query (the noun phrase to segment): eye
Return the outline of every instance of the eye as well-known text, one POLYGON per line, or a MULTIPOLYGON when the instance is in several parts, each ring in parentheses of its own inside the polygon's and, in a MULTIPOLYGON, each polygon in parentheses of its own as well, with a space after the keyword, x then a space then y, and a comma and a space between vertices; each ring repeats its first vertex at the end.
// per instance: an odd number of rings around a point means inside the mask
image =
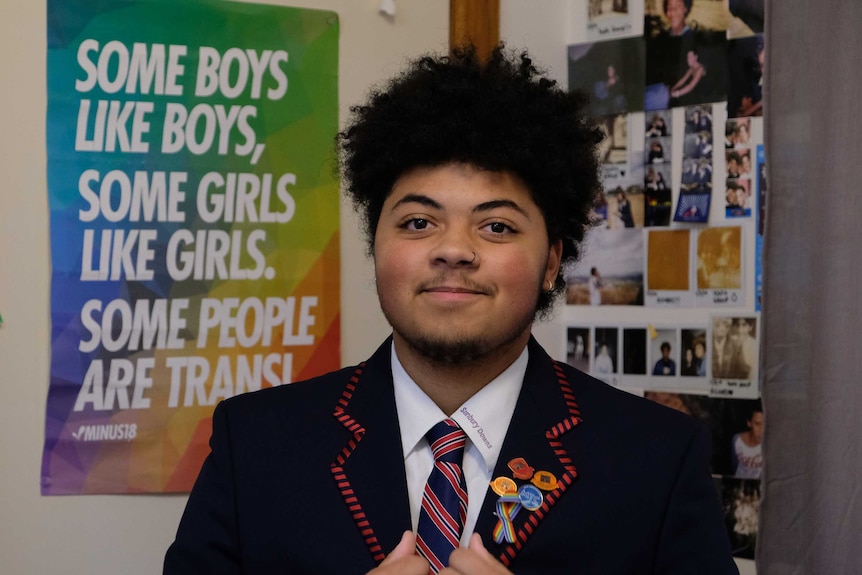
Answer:
POLYGON ((504 223, 500 222, 491 222, 484 227, 493 234, 499 235, 515 233, 515 230, 510 226, 504 223))
POLYGON ((401 227, 408 230, 415 231, 425 230, 429 226, 429 222, 427 219, 419 218, 411 218, 402 223, 401 227))

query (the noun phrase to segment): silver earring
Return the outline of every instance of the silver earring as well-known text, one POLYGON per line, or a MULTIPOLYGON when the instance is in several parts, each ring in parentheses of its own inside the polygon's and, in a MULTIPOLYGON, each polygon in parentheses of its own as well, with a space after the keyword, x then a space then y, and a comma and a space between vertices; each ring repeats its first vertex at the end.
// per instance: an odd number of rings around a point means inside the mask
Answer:
POLYGON ((549 292, 553 291, 554 285, 553 281, 549 279, 547 280, 549 288, 545 291, 549 292))

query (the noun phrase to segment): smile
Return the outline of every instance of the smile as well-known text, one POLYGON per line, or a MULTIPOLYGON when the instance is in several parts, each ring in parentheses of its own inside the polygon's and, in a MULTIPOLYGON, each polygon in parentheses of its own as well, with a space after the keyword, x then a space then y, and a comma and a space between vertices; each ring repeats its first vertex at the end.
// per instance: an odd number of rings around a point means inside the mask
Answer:
POLYGON ((426 288, 422 291, 438 293, 453 293, 474 294, 478 295, 483 293, 479 291, 471 288, 462 287, 446 286, 438 286, 436 287, 426 288))
POLYGON ((427 296, 432 300, 441 303, 458 303, 469 302, 480 296, 486 295, 484 292, 470 288, 458 286, 435 286, 422 289, 421 293, 427 296))

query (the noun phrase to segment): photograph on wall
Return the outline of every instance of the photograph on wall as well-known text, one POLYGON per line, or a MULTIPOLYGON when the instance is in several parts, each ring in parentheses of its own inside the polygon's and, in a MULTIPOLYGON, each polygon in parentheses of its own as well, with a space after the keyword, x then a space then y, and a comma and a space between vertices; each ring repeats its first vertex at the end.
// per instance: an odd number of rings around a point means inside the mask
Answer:
POLYGON ((596 21, 604 17, 620 16, 629 14, 628 0, 588 0, 588 17, 590 21, 596 21))
POLYGON ((670 224, 672 205, 671 170, 668 164, 647 165, 644 187, 644 227, 665 227, 670 224))
POLYGON ((666 328, 654 328, 651 332, 651 340, 649 346, 651 362, 652 366, 651 375, 659 377, 670 377, 678 375, 679 355, 678 335, 676 329, 666 328))
POLYGON ((743 287, 743 259, 742 230, 740 226, 719 226, 702 229, 697 233, 696 244, 696 304, 705 307, 735 306, 745 305, 745 291, 743 287))
POLYGON ((684 137, 683 146, 683 159, 706 160, 711 162, 713 157, 713 140, 711 131, 702 131, 698 132, 687 132, 684 137))
POLYGON ((740 218, 751 217, 752 213, 751 205, 753 200, 750 188, 751 183, 749 179, 743 178, 728 178, 726 181, 726 187, 725 196, 726 200, 725 215, 726 218, 740 218))
POLYGON ((644 397, 692 416, 702 421, 709 428, 712 441, 712 456, 710 464, 710 472, 714 475, 719 475, 741 479, 760 479, 763 463, 761 443, 763 438, 764 417, 761 399, 726 399, 697 394, 650 390, 644 393, 644 397))
POLYGON ((209 449, 207 440, 214 406, 227 397, 328 372, 340 366, 339 184, 329 164, 338 123, 338 17, 332 12, 232 2, 195 2, 54 0, 47 5, 47 181, 50 215, 52 345, 41 481, 43 495, 188 492, 209 449))
POLYGON ((726 121, 725 128, 725 149, 729 150, 733 149, 738 150, 750 149, 751 145, 751 118, 731 118, 726 121))
POLYGON ((691 270, 691 233, 689 229, 657 230, 653 229, 648 231, 647 240, 646 305, 653 307, 684 307, 691 306, 693 302, 691 270))
POLYGON ((691 106, 686 106, 684 110, 685 122, 685 134, 696 134, 706 132, 712 135, 713 125, 713 116, 712 105, 695 105, 691 106))
POLYGON ((727 63, 728 67, 727 110, 729 118, 763 116, 763 72, 765 61, 765 47, 764 38, 762 34, 749 37, 736 39, 728 41, 727 63))
POLYGON ((730 19, 728 23, 728 38, 741 38, 763 33, 765 28, 764 23, 764 0, 724 0, 727 4, 730 15, 730 19))
POLYGON ((680 375, 687 377, 706 377, 707 373, 707 330, 705 329, 681 329, 681 362, 680 375))
POLYGON ((642 328, 623 328, 623 374, 628 375, 645 375, 647 364, 647 330, 642 328))
POLYGON ((590 352, 592 345, 589 327, 569 327, 567 330, 567 349, 566 360, 568 364, 586 373, 590 372, 590 352))
POLYGON ((757 517, 760 500, 760 470, 762 466, 762 457, 760 449, 764 421, 761 403, 758 399, 746 400, 714 398, 701 395, 658 391, 644 391, 644 398, 690 415, 704 422, 710 430, 713 443, 713 454, 710 467, 721 499, 727 528, 735 556, 752 559, 758 526, 757 517), (744 471, 739 467, 738 460, 747 458, 752 467, 752 471, 744 471))
POLYGON ((619 331, 618 327, 596 327, 594 331, 595 335, 595 340, 593 348, 593 358, 591 374, 600 379, 614 385, 618 385, 618 378, 614 376, 619 373, 618 369, 619 365, 618 359, 619 355, 619 343, 618 339, 619 331))
POLYGON ((628 114, 616 114, 614 115, 604 116, 596 119, 596 123, 606 136, 599 145, 597 153, 600 162, 603 166, 608 165, 628 165, 628 152, 629 148, 628 139, 628 114))
MULTIPOLYGON (((695 188, 697 191, 687 191, 682 189, 677 199, 677 205, 674 212, 673 221, 683 223, 707 223, 709 219, 710 208, 712 195, 711 191, 699 191, 701 188, 697 184, 695 188)), ((684 164, 687 170, 684 174, 689 174, 689 177, 698 177, 697 175, 702 172, 701 167, 707 168, 709 164, 705 162, 691 161, 687 166, 684 164)))
POLYGON ((610 191, 621 189, 629 194, 641 194, 643 181, 643 143, 639 141, 633 141, 631 137, 633 116, 629 114, 619 114, 597 118, 597 123, 606 136, 599 145, 598 150, 602 183, 605 190, 610 191))
POLYGON ((644 195, 639 187, 630 188, 627 192, 620 186, 607 190, 606 198, 607 204, 607 217, 606 224, 607 228, 616 230, 628 228, 643 227, 645 211, 644 206, 644 195))
POLYGON ((731 544, 733 556, 739 558, 753 560, 755 556, 755 550, 759 519, 759 510, 761 498, 761 484, 760 480, 740 479, 729 477, 721 477, 715 479, 721 495, 722 505, 726 525, 731 544))
POLYGON ((684 111, 685 123, 682 164, 680 176, 680 192, 677 202, 677 208, 674 214, 674 221, 689 223, 706 223, 709 217, 713 185, 713 157, 712 110, 710 105, 686 106, 684 111))
POLYGON ((671 180, 672 166, 670 150, 670 145, 673 135, 673 116, 671 110, 657 110, 645 115, 645 144, 644 149, 652 153, 653 159, 648 152, 644 157, 645 169, 643 189, 644 193, 644 226, 649 227, 668 226, 671 218, 672 204, 672 184, 671 180), (669 147, 668 152, 665 156, 665 146, 669 147), (661 161, 650 161, 657 158, 661 161))
MULTIPOLYGON (((701 157, 695 158, 688 157, 683 159, 680 181, 680 191, 681 195, 711 195, 712 191, 713 171, 712 158, 701 157)), ((695 135, 693 136, 699 139, 699 136, 695 135)))
POLYGON ((670 136, 664 137, 651 137, 646 140, 645 145, 645 149, 644 162, 648 165, 653 165, 670 164, 672 159, 671 150, 672 140, 670 136))
POLYGON ((711 385, 710 393, 717 396, 754 398, 759 397, 759 349, 758 318, 751 316, 714 316, 710 325, 711 385))
POLYGON ((644 40, 642 36, 574 45, 568 46, 568 86, 570 90, 580 90, 585 92, 591 97, 587 112, 595 117, 643 110, 644 92, 644 40))
POLYGON ((583 255, 577 262, 564 270, 567 287, 566 305, 643 305, 644 251, 644 243, 642 229, 616 229, 594 228, 587 232, 582 247, 583 255))
POLYGON ((643 13, 643 0, 586 0, 586 31, 589 38, 595 40, 606 40, 616 37, 628 36, 635 33, 634 17, 643 13))
POLYGON ((595 120, 606 136, 598 146, 598 153, 603 187, 609 194, 621 190, 629 196, 634 196, 642 193, 644 176, 643 159, 643 143, 640 139, 636 141, 632 139, 632 124, 635 114, 620 114, 598 118, 595 120))
POLYGON ((672 110, 666 109, 664 110, 656 110, 644 115, 645 121, 645 138, 657 138, 673 136, 673 131, 672 110))
POLYGON ((646 110, 655 110, 688 105, 724 101, 726 97, 726 62, 727 28, 729 16, 723 3, 712 0, 647 0, 645 8, 644 36, 646 40, 646 90, 644 105, 646 110))
POLYGON ((750 179, 752 171, 752 166, 751 149, 739 147, 731 150, 726 149, 724 154, 725 158, 726 178, 731 179, 750 179))

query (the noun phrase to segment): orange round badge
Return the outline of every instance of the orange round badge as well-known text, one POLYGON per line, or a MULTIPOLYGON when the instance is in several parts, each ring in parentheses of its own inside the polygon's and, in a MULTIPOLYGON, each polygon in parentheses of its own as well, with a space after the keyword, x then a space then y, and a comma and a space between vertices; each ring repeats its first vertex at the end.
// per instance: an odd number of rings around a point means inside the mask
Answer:
POLYGON ((537 471, 532 478, 531 483, 543 490, 550 491, 557 488, 557 480, 555 476, 549 472, 545 471, 537 471))
POLYGON ((500 476, 493 480, 490 484, 493 491, 500 496, 510 494, 518 494, 517 484, 511 479, 504 476, 500 476))

